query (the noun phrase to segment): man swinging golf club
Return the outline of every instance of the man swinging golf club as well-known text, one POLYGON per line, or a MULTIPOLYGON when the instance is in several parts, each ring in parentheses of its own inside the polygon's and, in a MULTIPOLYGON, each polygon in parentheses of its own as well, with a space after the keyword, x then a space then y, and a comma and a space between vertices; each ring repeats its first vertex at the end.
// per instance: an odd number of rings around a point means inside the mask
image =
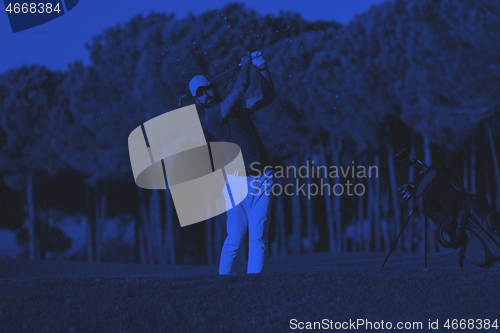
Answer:
POLYGON ((189 83, 190 92, 195 98, 202 122, 207 132, 217 141, 223 141, 235 143, 241 148, 247 174, 241 175, 241 173, 227 176, 242 176, 247 177, 248 189, 248 194, 242 202, 233 208, 227 211, 227 235, 222 250, 220 259, 219 274, 232 274, 234 260, 248 229, 249 235, 249 248, 247 273, 260 273, 267 259, 268 245, 268 234, 270 219, 270 208, 273 199, 271 189, 273 182, 272 170, 269 166, 268 157, 261 137, 253 121, 253 113, 270 104, 275 97, 272 79, 266 63, 260 52, 255 51, 241 59, 241 68, 233 88, 226 98, 222 98, 217 91, 217 87, 204 76, 200 75, 195 76, 189 83), (250 84, 250 68, 252 63, 260 73, 261 85, 261 94, 245 99, 244 96, 250 84))

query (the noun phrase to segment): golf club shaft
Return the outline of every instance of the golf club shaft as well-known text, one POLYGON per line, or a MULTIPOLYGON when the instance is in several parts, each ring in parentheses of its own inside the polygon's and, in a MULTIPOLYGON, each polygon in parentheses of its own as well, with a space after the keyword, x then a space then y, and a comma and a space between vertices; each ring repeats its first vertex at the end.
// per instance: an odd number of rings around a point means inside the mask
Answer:
POLYGON ((417 160, 419 164, 426 168, 428 168, 428 166, 419 160, 417 160))
POLYGON ((211 81, 228 72, 240 66, 241 64, 238 65, 233 67, 214 77, 211 79, 209 80, 211 81))

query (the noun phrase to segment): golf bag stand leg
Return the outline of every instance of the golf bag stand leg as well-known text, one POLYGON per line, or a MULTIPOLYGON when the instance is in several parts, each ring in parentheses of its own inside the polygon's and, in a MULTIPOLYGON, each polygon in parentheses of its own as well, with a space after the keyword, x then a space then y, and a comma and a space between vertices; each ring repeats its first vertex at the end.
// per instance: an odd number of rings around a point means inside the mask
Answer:
POLYGON ((406 222, 403 227, 394 243, 393 244, 382 266, 383 268, 384 266, 389 258, 389 257, 395 248, 399 239, 406 227, 413 213, 417 206, 417 204, 415 204, 408 217, 406 222))
POLYGON ((428 234, 428 219, 426 214, 425 217, 425 231, 424 229, 425 235, 425 251, 424 249, 425 255, 425 267, 427 267, 427 249, 428 243, 427 241, 428 237, 427 232, 428 234))

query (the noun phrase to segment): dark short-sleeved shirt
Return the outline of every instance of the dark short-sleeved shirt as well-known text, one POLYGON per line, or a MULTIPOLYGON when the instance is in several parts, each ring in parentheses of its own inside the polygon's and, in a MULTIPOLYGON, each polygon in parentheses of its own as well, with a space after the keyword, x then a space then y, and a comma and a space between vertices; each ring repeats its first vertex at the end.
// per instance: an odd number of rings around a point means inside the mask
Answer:
MULTIPOLYGON (((231 142, 237 144, 241 149, 244 162, 247 173, 257 169, 261 171, 269 164, 268 156, 261 137, 254 123, 251 111, 245 108, 238 109, 225 119, 222 118, 220 103, 208 109, 204 109, 204 114, 202 118, 202 122, 206 130, 215 141, 222 142, 231 142), (254 162, 260 162, 252 164, 254 162)), ((214 141, 210 138, 207 138, 207 141, 214 141)), ((200 105, 196 107, 202 108, 200 105)))

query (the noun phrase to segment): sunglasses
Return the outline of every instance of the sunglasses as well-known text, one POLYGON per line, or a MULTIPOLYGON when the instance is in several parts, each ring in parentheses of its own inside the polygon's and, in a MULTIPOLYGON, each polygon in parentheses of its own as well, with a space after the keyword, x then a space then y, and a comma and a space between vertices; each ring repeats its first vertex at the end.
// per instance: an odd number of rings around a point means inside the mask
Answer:
POLYGON ((207 91, 213 88, 213 85, 211 84, 208 86, 203 86, 199 87, 196 91, 196 97, 202 97, 205 91, 207 91))

